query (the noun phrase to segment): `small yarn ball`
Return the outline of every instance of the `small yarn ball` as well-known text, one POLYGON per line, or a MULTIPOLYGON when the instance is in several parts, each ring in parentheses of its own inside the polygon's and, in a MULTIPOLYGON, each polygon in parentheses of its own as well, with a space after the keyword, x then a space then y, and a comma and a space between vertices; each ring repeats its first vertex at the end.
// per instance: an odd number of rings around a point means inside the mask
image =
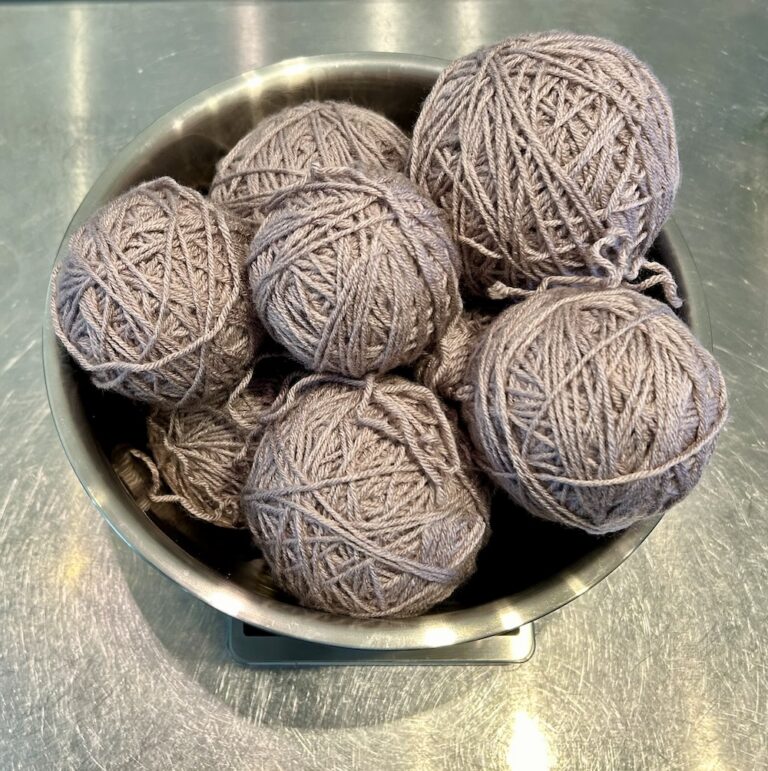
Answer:
POLYGON ((57 272, 52 295, 52 317, 57 336, 80 367, 87 371, 95 385, 137 400, 169 409, 228 394, 250 370, 262 332, 251 311, 245 280, 244 260, 247 246, 244 234, 230 224, 225 216, 195 191, 184 187, 169 178, 161 178, 134 188, 96 212, 71 238, 67 257, 57 272))
POLYGON ((415 376, 417 381, 429 388, 443 398, 452 401, 461 401, 472 389, 466 382, 471 358, 482 337, 485 330, 495 319, 496 314, 481 310, 471 310, 459 314, 433 349, 419 360, 415 367, 415 376))
POLYGON ((456 430, 429 389, 392 375, 358 382, 314 374, 293 386, 263 432, 242 497, 248 522, 278 585, 295 596, 302 605, 327 612, 359 617, 408 616, 420 614, 447 597, 474 572, 476 554, 487 538, 489 501, 486 491, 466 461, 456 430))
POLYGON ((263 218, 262 206, 273 193, 302 179, 312 164, 327 166, 342 166, 358 164, 403 172, 409 144, 408 138, 395 124, 376 112, 350 103, 331 101, 310 101, 299 105, 288 107, 264 119, 219 162, 210 193, 211 198, 250 223, 254 233, 263 218))
POLYGON ((643 258, 671 211, 680 176, 675 129, 669 97, 651 70, 630 51, 604 38, 548 31, 509 39, 456 60, 443 71, 424 104, 414 130, 408 174, 445 209, 464 258, 467 290, 481 295, 497 283, 529 290, 550 276, 618 274, 631 281, 647 266, 643 258))
POLYGON ((659 514, 686 496, 699 480, 728 414, 725 384, 717 363, 667 305, 629 289, 593 290, 561 288, 540 292, 503 312, 487 331, 471 362, 472 398, 463 403, 463 412, 486 471, 515 501, 537 516, 597 534, 620 530, 644 518, 659 514))
POLYGON ((268 332, 299 361, 310 369, 358 377, 371 373, 379 373, 412 363, 439 339, 460 310, 456 249, 433 202, 425 198, 401 173, 343 168, 313 168, 305 180, 276 195, 269 207, 269 213, 251 246, 250 277, 254 306, 268 332))
POLYGON ((277 397, 282 381, 277 377, 257 376, 245 387, 224 401, 168 411, 153 409, 147 420, 149 448, 155 461, 137 453, 144 460, 152 475, 153 487, 150 494, 151 500, 178 503, 192 516, 221 526, 238 528, 246 526, 240 499, 243 487, 250 470, 254 451, 254 437, 260 425, 260 419, 269 409, 277 397), (161 479, 171 490, 170 494, 159 494, 161 479))

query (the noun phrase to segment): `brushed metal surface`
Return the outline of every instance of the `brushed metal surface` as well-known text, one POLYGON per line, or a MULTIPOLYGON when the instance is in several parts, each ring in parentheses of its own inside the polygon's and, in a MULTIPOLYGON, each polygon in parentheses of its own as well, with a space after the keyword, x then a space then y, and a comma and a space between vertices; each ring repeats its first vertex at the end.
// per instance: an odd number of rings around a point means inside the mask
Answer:
POLYGON ((0 490, 0 621, 0 767, 14 769, 83 768, 541 768, 759 769, 768 766, 768 592, 768 512, 765 479, 768 462, 768 218, 768 69, 765 2, 592 2, 480 3, 425 0, 418 3, 269 2, 256 5, 220 3, 0 6, 0 490), (521 667, 337 668, 289 671, 245 670, 225 650, 225 619, 141 562, 95 514, 61 451, 48 412, 41 375, 40 316, 51 261, 70 218, 104 166, 143 127, 184 99, 243 70, 288 57, 354 49, 408 51, 448 58, 511 32, 552 27, 596 32, 628 44, 651 63, 674 97, 685 177, 675 214, 702 276, 712 323, 714 348, 728 379, 734 414, 711 470, 694 496, 663 521, 633 558, 598 587, 537 625, 537 653, 521 667))
MULTIPOLYGON (((502 494, 496 496, 490 521, 497 537, 480 555, 477 572, 462 590, 424 616, 404 619, 351 619, 308 610, 277 591, 247 533, 233 533, 191 519, 171 504, 151 505, 147 493, 151 480, 125 448, 126 444, 146 450, 145 410, 94 388, 57 341, 50 317, 44 327, 43 358, 46 387, 53 419, 70 463, 94 503, 120 537, 148 561, 193 594, 231 616, 272 631, 326 644, 385 650, 444 647, 506 632, 534 621, 584 593, 623 562, 647 536, 658 520, 647 520, 622 533, 600 539, 531 518, 502 494), (518 549, 516 571, 509 567, 509 549, 518 549)), ((58 263, 65 259, 69 234, 99 208, 139 182, 167 174, 183 184, 207 187, 218 159, 261 118, 309 98, 342 98, 376 109, 410 130, 420 107, 446 61, 391 52, 301 57, 282 61, 213 86, 174 108, 131 141, 106 167, 79 207, 56 255, 58 263)), ((676 226, 670 221, 654 245, 653 258, 667 265, 676 277, 684 304, 682 314, 705 345, 711 345, 711 329, 701 282, 690 252, 676 226)))

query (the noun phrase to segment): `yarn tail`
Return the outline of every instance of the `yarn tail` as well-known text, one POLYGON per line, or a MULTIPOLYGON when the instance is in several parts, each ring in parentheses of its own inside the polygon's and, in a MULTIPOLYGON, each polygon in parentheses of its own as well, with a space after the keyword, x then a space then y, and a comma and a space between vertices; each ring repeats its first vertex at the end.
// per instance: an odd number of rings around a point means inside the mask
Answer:
POLYGON ((535 289, 526 289, 507 285, 500 281, 495 282, 487 291, 488 297, 493 300, 522 299, 549 288, 569 286, 602 289, 625 288, 640 292, 645 292, 655 286, 659 286, 667 303, 674 308, 680 308, 683 303, 679 295, 677 283, 668 267, 656 261, 648 261, 639 256, 633 244, 627 244, 626 235, 623 231, 610 231, 590 248, 590 266, 595 272, 591 275, 555 275, 545 277, 535 289), (637 280, 641 272, 652 274, 641 280, 637 280))

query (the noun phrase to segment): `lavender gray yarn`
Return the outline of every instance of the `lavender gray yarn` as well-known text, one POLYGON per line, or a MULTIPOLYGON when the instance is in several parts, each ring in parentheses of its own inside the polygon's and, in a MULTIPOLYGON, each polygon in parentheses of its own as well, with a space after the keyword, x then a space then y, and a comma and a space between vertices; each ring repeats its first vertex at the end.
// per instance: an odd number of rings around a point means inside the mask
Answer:
POLYGON ((244 281, 245 235, 195 191, 181 186, 169 178, 162 178, 133 188, 97 212, 71 237, 67 258, 57 271, 52 296, 52 317, 57 336, 81 368, 87 371, 95 385, 150 404, 171 408, 225 395, 249 372, 261 332, 251 313, 244 281))
POLYGON ((300 180, 313 164, 328 166, 343 166, 356 164, 403 172, 409 142, 402 131, 385 117, 373 111, 349 103, 332 101, 310 101, 283 110, 264 119, 232 149, 218 165, 210 193, 212 199, 248 222, 253 233, 261 223, 263 205, 273 193, 300 180))
POLYGON ((225 527, 246 527, 239 497, 251 467, 255 446, 255 438, 261 426, 261 420, 277 398, 283 378, 263 374, 256 374, 241 383, 225 401, 168 411, 154 408, 147 420, 148 438, 152 459, 140 452, 132 453, 143 460, 150 472, 153 484, 148 495, 152 501, 179 503, 191 516, 225 527), (170 488, 170 493, 161 493, 161 480, 170 488))
POLYGON ((668 95, 649 68, 628 50, 605 39, 568 33, 549 32, 512 38, 459 59, 443 71, 425 103, 415 126, 408 166, 410 176, 446 210, 465 263, 465 279, 468 290, 481 295, 498 283, 520 290, 531 290, 549 276, 585 275, 633 281, 647 268, 662 278, 671 299, 674 295, 674 282, 664 267, 643 258, 670 212, 679 182, 679 166, 674 123, 668 95))
POLYGON ((473 389, 466 383, 471 358, 486 329, 496 319, 496 314, 479 310, 471 310, 459 314, 433 349, 419 360, 415 367, 416 380, 432 390, 443 398, 452 401, 462 401, 473 389))
POLYGON ((488 501, 484 488, 465 463, 452 425, 433 394, 426 388, 393 375, 349 381, 335 376, 312 375, 293 386, 275 405, 254 456, 252 470, 242 496, 248 522, 278 584, 309 608, 358 617, 407 616, 419 614, 447 597, 474 572, 476 554, 487 538, 488 501))
POLYGON ((471 362, 472 398, 463 403, 463 412, 486 471, 512 498, 535 515, 597 534, 620 530, 641 519, 661 513, 689 493, 700 477, 727 416, 727 398, 723 377, 715 360, 666 305, 634 291, 624 289, 592 290, 559 288, 540 292, 503 312, 487 331, 471 362))
POLYGON ((255 309, 271 335, 308 368, 357 377, 410 364, 439 340, 460 309, 456 250, 434 204, 422 195, 401 173, 345 168, 313 168, 306 179, 275 195, 269 205, 267 218, 252 244, 250 278, 255 309))

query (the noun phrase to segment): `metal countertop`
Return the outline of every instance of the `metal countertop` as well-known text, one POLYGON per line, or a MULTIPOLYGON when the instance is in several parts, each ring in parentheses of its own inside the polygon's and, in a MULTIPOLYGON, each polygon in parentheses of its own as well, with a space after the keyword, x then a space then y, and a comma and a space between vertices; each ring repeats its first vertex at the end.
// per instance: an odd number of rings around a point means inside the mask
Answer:
POLYGON ((630 0, 495 2, 304 2, 0 5, 0 585, 0 767, 13 769, 82 768, 381 768, 748 769, 768 767, 768 291, 768 9, 767 1, 637 2, 630 0), (71 215, 109 158, 147 124, 184 99, 225 78, 284 57, 350 50, 390 50, 451 58, 511 33, 563 27, 612 37, 648 60, 673 96, 685 179, 674 214, 702 274, 712 321, 715 351, 728 379, 733 418, 698 492, 671 513, 627 564, 586 595, 537 625, 537 653, 518 667, 394 667, 256 671, 236 665, 225 652, 225 619, 147 566, 116 538, 90 506, 58 444, 45 399, 40 350, 42 308, 52 259, 71 215))

